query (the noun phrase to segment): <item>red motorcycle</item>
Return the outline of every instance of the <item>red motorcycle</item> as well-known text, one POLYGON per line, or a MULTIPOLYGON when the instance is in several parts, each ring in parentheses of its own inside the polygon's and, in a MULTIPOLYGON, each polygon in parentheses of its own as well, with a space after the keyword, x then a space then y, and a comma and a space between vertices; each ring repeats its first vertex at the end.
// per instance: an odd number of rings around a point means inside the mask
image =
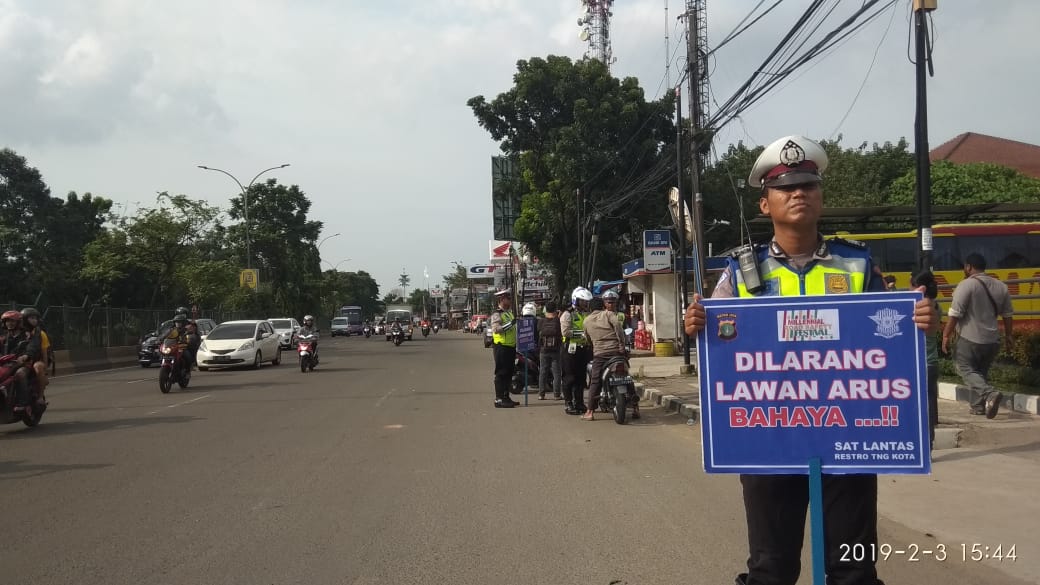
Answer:
POLYGON ((312 371, 318 363, 318 357, 315 352, 315 345, 318 338, 314 335, 306 335, 298 338, 298 350, 301 373, 305 373, 309 370, 312 371))
POLYGON ((19 368, 18 355, 10 355, 0 356, 0 424, 10 424, 20 421, 29 427, 35 427, 40 421, 46 408, 46 404, 37 404, 39 389, 34 375, 30 375, 28 380, 29 388, 29 406, 23 411, 15 414, 14 409, 18 382, 15 377, 15 373, 19 368))
POLYGON ((189 385, 191 377, 191 364, 186 358, 185 351, 188 346, 173 339, 165 339, 160 349, 160 361, 159 384, 162 393, 169 393, 176 382, 182 389, 189 385))

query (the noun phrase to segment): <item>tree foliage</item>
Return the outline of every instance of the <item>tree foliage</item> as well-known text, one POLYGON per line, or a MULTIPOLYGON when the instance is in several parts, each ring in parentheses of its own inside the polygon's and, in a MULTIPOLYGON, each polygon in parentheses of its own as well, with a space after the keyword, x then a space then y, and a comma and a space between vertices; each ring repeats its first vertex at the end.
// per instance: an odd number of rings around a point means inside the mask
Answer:
MULTIPOLYGON (((931 164, 932 204, 938 205, 1008 202, 1036 203, 1040 198, 1040 179, 1033 178, 1009 167, 988 163, 977 163, 957 164, 946 161, 936 161, 931 164)), ((914 205, 916 200, 916 177, 911 169, 893 183, 890 203, 902 205, 914 205)))
POLYGON ((38 170, 30 166, 26 160, 10 149, 0 149, 0 269, 3 275, 6 300, 17 298, 34 299, 39 295, 45 303, 83 303, 83 292, 75 279, 83 258, 85 246, 101 234, 112 205, 111 201, 88 193, 81 196, 71 191, 64 200, 52 197, 38 170))
POLYGON ((555 272, 558 293, 577 282, 579 242, 595 233, 602 235, 598 264, 604 277, 620 273, 618 258, 629 257, 643 227, 658 227, 667 216, 664 197, 654 199, 651 194, 664 192, 669 172, 663 160, 670 156, 661 149, 673 139, 672 98, 648 102, 636 78, 615 79, 601 62, 590 58, 575 62, 566 57, 552 56, 518 61, 513 87, 490 101, 479 95, 467 102, 481 126, 487 130, 505 153, 518 157, 520 181, 517 187, 522 198, 521 215, 514 226, 514 235, 555 272), (579 207, 584 207, 583 220, 579 226, 579 207))
POLYGON ((344 306, 361 306, 364 317, 369 319, 382 312, 378 294, 379 287, 370 274, 364 271, 350 272, 343 272, 332 270, 326 270, 323 274, 324 283, 323 288, 324 306, 330 315, 338 308, 344 306))

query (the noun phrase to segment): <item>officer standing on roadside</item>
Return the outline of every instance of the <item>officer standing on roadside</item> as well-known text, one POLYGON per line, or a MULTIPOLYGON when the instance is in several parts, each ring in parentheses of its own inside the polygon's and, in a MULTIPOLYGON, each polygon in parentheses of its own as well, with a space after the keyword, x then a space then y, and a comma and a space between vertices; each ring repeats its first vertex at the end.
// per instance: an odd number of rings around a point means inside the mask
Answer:
POLYGON ((515 369, 516 341, 516 320, 511 310, 512 304, 511 289, 505 289, 494 293, 498 303, 498 308, 492 313, 489 324, 493 335, 493 339, 495 402, 495 408, 511 408, 517 405, 509 396, 509 389, 515 369))
MULTIPOLYGON (((737 258, 731 258, 713 293, 712 297, 788 296, 859 293, 886 290, 881 273, 873 265, 869 250, 861 243, 838 239, 824 240, 816 227, 823 209, 822 176, 829 160, 821 145, 801 136, 787 136, 767 146, 756 161, 749 177, 749 185, 761 188, 760 211, 771 218, 775 234, 768 244, 753 247, 753 268, 742 274, 737 258)), ((808 498, 808 475, 741 475, 749 544, 748 572, 737 576, 738 585, 794 585, 798 580, 808 498)), ((827 584, 832 585, 879 585, 874 559, 844 561, 841 546, 861 546, 871 551, 877 544, 877 476, 872 474, 823 475, 823 487, 827 584)), ((912 320, 919 329, 936 332, 940 320, 929 299, 917 302, 912 320)), ((705 310, 698 294, 684 314, 685 332, 692 337, 705 327, 705 310)))

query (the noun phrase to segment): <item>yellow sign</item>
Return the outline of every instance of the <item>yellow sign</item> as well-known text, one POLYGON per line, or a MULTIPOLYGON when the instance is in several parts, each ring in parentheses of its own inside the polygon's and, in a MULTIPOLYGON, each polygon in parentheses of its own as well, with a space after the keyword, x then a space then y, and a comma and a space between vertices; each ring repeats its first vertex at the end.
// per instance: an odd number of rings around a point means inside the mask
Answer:
POLYGON ((243 269, 240 273, 240 287, 247 287, 253 289, 257 289, 258 279, 258 270, 254 269, 243 269))

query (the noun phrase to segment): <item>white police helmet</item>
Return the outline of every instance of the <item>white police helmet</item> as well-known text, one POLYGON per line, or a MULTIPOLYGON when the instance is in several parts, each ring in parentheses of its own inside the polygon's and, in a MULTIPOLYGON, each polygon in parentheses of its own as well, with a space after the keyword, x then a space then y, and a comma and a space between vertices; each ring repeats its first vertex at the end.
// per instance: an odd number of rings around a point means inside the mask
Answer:
POLYGON ((527 302, 523 307, 521 312, 522 316, 536 316, 536 305, 532 302, 527 302))
POLYGON ((822 176, 828 165, 828 156, 820 144, 804 136, 790 135, 779 139, 767 146, 759 156, 750 173, 747 183, 752 187, 774 187, 822 181, 822 176))
POLYGON ((601 295, 604 302, 612 301, 616 302, 619 298, 619 294, 613 290, 607 290, 601 295))
POLYGON ((574 289, 571 296, 572 303, 576 305, 579 301, 583 301, 587 302, 592 300, 593 296, 591 292, 587 288, 579 286, 574 289))

